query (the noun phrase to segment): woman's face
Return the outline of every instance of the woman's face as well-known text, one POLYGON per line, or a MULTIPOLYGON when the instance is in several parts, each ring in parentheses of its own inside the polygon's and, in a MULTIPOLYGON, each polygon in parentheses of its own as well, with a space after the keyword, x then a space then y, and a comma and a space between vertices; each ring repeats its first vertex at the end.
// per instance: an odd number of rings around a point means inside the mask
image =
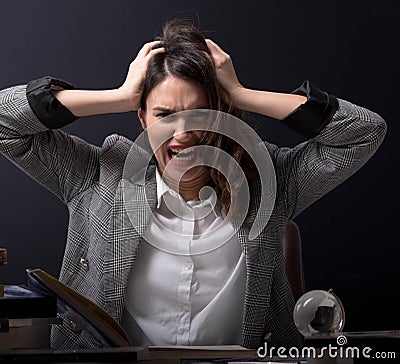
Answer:
POLYGON ((203 173, 205 167, 199 165, 196 155, 191 148, 182 153, 185 149, 198 145, 204 132, 203 130, 199 130, 187 131, 190 126, 193 130, 193 120, 187 120, 188 113, 179 114, 175 117, 159 121, 163 118, 171 114, 182 111, 196 109, 208 109, 208 101, 206 93, 200 87, 186 81, 173 76, 168 76, 167 78, 152 89, 147 98, 146 103, 146 111, 139 110, 138 114, 143 126, 147 129, 149 140, 158 163, 158 165, 161 175, 165 170, 169 162, 167 173, 169 177, 177 181, 193 181, 203 173), (178 152, 182 152, 179 156, 175 156, 178 152), (192 165, 197 167, 191 168, 192 165))

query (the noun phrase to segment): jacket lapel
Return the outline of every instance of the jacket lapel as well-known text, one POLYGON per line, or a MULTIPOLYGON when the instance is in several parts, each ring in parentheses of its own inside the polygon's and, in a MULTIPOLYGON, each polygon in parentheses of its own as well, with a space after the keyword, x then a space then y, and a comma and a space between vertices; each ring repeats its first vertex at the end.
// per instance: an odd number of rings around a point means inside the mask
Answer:
POLYGON ((122 179, 119 183, 117 188, 111 213, 110 230, 105 253, 104 270, 104 286, 107 311, 119 322, 122 314, 125 295, 130 271, 135 261, 143 234, 150 218, 151 212, 156 207, 156 194, 155 165, 150 165, 146 173, 146 177, 144 181, 138 181, 122 179))
POLYGON ((248 239, 251 225, 248 221, 239 228, 237 233, 239 241, 246 258, 246 272, 247 276, 242 329, 242 346, 250 348, 255 348, 259 347, 265 334, 265 325, 270 305, 271 288, 274 269, 275 249, 276 245, 274 238, 276 234, 273 221, 269 221, 266 227, 259 236, 252 240, 248 239))

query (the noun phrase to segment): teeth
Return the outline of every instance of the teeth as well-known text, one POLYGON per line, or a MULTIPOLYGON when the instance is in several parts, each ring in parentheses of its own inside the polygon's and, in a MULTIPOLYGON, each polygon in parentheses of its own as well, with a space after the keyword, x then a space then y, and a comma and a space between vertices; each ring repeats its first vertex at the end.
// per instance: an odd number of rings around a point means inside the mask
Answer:
POLYGON ((171 148, 170 151, 171 149, 172 153, 177 154, 179 153, 184 154, 192 153, 193 151, 194 150, 176 149, 171 148))
POLYGON ((179 160, 182 161, 187 161, 192 160, 192 157, 182 157, 174 156, 174 158, 179 160))
POLYGON ((173 158, 177 159, 181 161, 188 161, 192 160, 194 156, 193 151, 193 149, 180 149, 170 148, 171 153, 173 157, 173 158), (179 156, 178 154, 179 152, 179 156))

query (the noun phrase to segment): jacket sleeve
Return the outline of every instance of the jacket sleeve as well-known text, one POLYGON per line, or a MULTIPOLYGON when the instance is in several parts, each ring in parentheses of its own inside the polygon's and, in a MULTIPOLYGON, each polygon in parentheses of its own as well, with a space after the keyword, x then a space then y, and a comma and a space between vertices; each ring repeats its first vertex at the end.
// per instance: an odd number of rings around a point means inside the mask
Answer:
POLYGON ((0 91, 0 152, 30 176, 56 194, 60 199, 66 203, 79 193, 92 185, 98 176, 98 170, 100 149, 76 137, 71 136, 60 130, 50 129, 63 126, 76 119, 52 94, 51 89, 55 88, 70 87, 63 82, 46 77, 32 82, 27 85, 13 87, 0 91))
POLYGON ((308 101, 297 110, 296 110, 283 122, 310 139, 293 148, 279 148, 276 154, 276 171, 278 183, 282 183, 285 201, 289 219, 293 219, 307 207, 347 179, 365 164, 374 154, 382 142, 386 132, 386 122, 377 114, 364 108, 326 94, 320 91, 307 82, 295 92, 307 95, 308 101))

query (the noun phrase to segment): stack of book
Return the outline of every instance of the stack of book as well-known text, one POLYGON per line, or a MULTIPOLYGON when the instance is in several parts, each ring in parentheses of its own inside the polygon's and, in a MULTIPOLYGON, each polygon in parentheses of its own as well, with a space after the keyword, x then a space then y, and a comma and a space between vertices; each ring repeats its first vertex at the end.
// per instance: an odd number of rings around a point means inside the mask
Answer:
POLYGON ((4 295, 0 299, 0 350, 7 350, 17 348, 49 348, 50 342, 50 325, 54 323, 58 323, 57 314, 57 300, 53 297, 39 293, 33 291, 24 286, 12 285, 4 285, 4 295))

